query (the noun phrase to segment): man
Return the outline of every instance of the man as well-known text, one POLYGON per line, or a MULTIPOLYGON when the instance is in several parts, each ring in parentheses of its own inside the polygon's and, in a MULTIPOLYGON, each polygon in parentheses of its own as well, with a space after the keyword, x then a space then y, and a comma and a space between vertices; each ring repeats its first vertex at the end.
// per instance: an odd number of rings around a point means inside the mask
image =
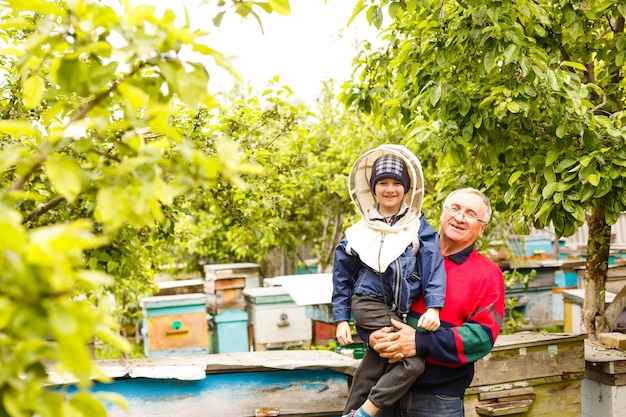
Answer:
POLYGON ((425 310, 424 299, 419 297, 413 302, 407 325, 393 320, 394 328, 388 327, 373 332, 369 338, 369 346, 392 363, 414 355, 426 356, 426 366, 424 371, 394 409, 384 409, 376 416, 395 417, 464 417, 464 394, 474 376, 474 362, 490 352, 499 333, 504 314, 505 292, 502 273, 498 266, 477 252, 474 247, 475 241, 483 232, 491 216, 490 202, 484 194, 476 189, 464 188, 452 192, 445 200, 441 218, 440 241, 447 277, 446 301, 440 312, 441 328, 434 332, 415 331, 416 323, 425 310))

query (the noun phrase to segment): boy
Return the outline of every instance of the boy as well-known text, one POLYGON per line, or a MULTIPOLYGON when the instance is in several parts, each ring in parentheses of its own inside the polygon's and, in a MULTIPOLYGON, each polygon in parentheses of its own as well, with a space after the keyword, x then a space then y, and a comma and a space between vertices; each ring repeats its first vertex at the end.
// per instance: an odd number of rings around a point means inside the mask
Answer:
MULTIPOLYGON (((401 145, 383 145, 363 154, 353 165, 349 179, 350 196, 362 215, 362 219, 346 230, 346 237, 336 246, 333 273, 333 320, 337 327, 336 335, 339 343, 344 346, 353 342, 349 324, 350 316, 354 317, 355 326, 371 331, 390 325, 392 318, 405 322, 412 300, 423 291, 428 311, 419 320, 418 327, 434 332, 439 326, 439 310, 443 305, 445 297, 445 274, 437 234, 431 225, 422 217, 423 183, 421 165, 415 155, 401 145)), ((346 416, 372 417, 382 408, 393 405, 408 389, 424 370, 424 359, 417 356, 391 364, 369 348, 354 376, 345 410, 346 416)))

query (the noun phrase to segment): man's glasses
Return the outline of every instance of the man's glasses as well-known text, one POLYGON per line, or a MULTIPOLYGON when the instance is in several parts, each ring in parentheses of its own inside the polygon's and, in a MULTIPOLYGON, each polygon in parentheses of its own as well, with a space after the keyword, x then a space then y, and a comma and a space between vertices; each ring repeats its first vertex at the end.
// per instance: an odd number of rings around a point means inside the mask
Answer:
POLYGON ((477 214, 473 211, 469 210, 464 210, 459 206, 454 204, 449 206, 444 206, 445 209, 449 211, 449 212, 454 218, 460 213, 468 222, 472 222, 487 223, 483 220, 478 218, 477 214))

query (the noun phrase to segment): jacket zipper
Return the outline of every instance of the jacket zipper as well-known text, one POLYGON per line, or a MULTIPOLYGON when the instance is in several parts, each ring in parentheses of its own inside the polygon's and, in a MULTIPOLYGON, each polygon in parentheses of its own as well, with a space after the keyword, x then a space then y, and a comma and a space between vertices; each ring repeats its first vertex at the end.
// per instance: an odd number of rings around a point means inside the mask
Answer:
POLYGON ((395 310, 401 318, 403 323, 407 324, 407 313, 400 311, 400 302, 401 278, 401 267, 398 259, 395 260, 396 268, 395 280, 394 297, 394 308, 391 310, 395 310))

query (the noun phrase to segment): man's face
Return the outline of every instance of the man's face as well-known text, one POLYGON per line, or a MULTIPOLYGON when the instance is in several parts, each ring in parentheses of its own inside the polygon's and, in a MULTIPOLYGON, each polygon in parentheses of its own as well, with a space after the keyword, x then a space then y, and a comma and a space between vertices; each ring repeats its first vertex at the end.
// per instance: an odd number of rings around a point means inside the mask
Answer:
POLYGON ((483 232, 486 225, 482 220, 485 216, 486 208, 482 199, 477 195, 467 192, 461 192, 451 197, 446 203, 441 216, 441 236, 452 242, 458 247, 462 248, 470 246, 483 232))

